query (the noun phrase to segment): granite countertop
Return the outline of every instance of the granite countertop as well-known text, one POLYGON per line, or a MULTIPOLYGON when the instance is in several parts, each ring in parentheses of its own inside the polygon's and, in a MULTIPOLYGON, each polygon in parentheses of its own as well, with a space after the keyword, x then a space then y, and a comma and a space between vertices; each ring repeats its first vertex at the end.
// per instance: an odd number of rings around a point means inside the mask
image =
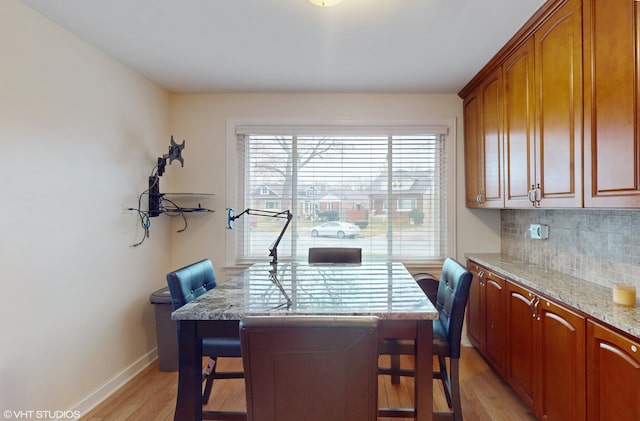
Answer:
POLYGON ((465 257, 485 267, 519 283, 578 310, 593 318, 604 322, 636 337, 640 338, 640 309, 637 303, 635 307, 626 307, 614 304, 612 300, 612 289, 561 273, 546 269, 540 266, 528 263, 500 253, 467 253, 465 257))
POLYGON ((277 277, 292 302, 290 307, 286 306, 286 298, 271 277, 271 267, 266 264, 256 264, 229 280, 224 282, 172 313, 172 320, 239 320, 246 316, 278 314, 297 315, 359 315, 374 316, 384 319, 434 320, 439 316, 436 308, 426 297, 411 275, 401 263, 349 265, 315 265, 287 263, 277 265, 277 277))

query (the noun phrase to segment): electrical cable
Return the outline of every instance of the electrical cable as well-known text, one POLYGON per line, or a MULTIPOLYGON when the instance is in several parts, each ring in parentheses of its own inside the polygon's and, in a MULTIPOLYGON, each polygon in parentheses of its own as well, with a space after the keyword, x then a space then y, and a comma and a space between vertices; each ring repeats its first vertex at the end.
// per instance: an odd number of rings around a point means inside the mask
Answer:
POLYGON ((161 207, 161 211, 165 214, 171 217, 180 216, 183 218, 184 226, 183 228, 177 231, 178 233, 182 232, 186 230, 188 225, 185 213, 176 203, 169 199, 162 197, 161 207), (162 204, 165 201, 169 203, 173 206, 173 209, 165 208, 162 204))
POLYGON ((138 209, 132 209, 137 211, 140 224, 144 231, 142 238, 140 241, 132 245, 132 247, 136 247, 144 243, 145 239, 149 237, 150 217, 148 211, 141 210, 142 198, 144 195, 148 193, 148 189, 139 195, 138 202, 138 209))
POLYGON ((139 195, 138 200, 138 205, 137 209, 128 208, 131 210, 135 210, 137 212, 140 224, 144 232, 142 239, 138 242, 132 245, 132 247, 137 247, 144 243, 145 239, 149 237, 150 219, 150 212, 142 210, 142 198, 146 195, 150 194, 151 189, 153 188, 158 181, 157 173, 158 169, 158 165, 155 165, 151 171, 150 178, 154 178, 154 183, 149 185, 149 188, 144 191, 139 195))

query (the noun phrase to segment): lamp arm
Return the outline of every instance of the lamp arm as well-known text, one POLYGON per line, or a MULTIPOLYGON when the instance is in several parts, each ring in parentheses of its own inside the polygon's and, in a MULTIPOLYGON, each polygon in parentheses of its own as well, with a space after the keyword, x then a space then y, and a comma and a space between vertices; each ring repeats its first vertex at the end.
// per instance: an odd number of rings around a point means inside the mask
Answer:
POLYGON ((277 248, 287 229, 293 216, 290 210, 278 211, 263 210, 247 208, 244 211, 237 215, 228 215, 228 222, 234 221, 243 215, 246 214, 257 216, 262 216, 286 219, 287 220, 276 240, 272 244, 269 249, 269 254, 272 258, 271 263, 273 265, 277 264, 277 248))
MULTIPOLYGON (((277 264, 272 264, 269 272, 269 276, 270 280, 274 283, 286 300, 286 308, 289 309, 293 305, 293 301, 287 293, 281 283, 277 275, 277 264)), ((283 307, 285 305, 283 304, 276 307, 277 308, 283 307)))
POLYGON ((292 213, 288 210, 283 212, 287 220, 280 233, 278 237, 274 242, 269 249, 270 255, 272 258, 271 264, 277 264, 277 248, 287 229, 289 225, 292 218, 292 213))
POLYGON ((293 216, 290 210, 280 211, 276 211, 253 209, 249 208, 245 210, 237 215, 233 215, 233 209, 229 208, 227 210, 227 228, 232 229, 233 225, 232 222, 245 214, 287 219, 279 235, 269 248, 269 254, 272 258, 270 265, 269 277, 286 299, 286 303, 275 308, 286 306, 287 310, 291 307, 293 303, 291 299, 283 287, 277 275, 277 256, 278 258, 277 248, 285 233, 291 221, 293 216))
POLYGON ((289 210, 281 211, 261 210, 257 209, 248 208, 243 211, 237 215, 229 216, 229 219, 233 221, 245 214, 260 216, 274 217, 283 218, 289 218, 291 214, 289 210))

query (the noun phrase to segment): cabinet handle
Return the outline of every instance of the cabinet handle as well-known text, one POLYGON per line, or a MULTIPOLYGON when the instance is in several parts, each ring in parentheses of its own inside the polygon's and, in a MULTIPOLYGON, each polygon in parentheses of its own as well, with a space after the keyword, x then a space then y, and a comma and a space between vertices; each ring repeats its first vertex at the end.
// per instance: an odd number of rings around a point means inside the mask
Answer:
POLYGON ((541 188, 539 182, 536 186, 532 184, 530 189, 528 192, 528 198, 534 207, 538 207, 540 206, 541 198, 541 188))
MULTIPOLYGON (((533 319, 534 318, 536 317, 535 312, 535 304, 537 297, 534 296, 530 301, 530 308, 532 315, 533 319)), ((529 297, 530 296, 533 294, 529 293, 529 297)))
MULTIPOLYGON (((539 320, 540 320, 538 309, 540 301, 540 299, 536 296, 534 296, 530 302, 530 307, 532 314, 532 318, 539 320)), ((531 293, 528 294, 531 296, 531 293)))
POLYGON ((535 207, 535 187, 532 183, 531 187, 528 192, 528 199, 533 204, 531 205, 535 207))
POLYGON ((637 347, 635 345, 631 345, 631 351, 635 353, 636 351, 637 353, 637 347))

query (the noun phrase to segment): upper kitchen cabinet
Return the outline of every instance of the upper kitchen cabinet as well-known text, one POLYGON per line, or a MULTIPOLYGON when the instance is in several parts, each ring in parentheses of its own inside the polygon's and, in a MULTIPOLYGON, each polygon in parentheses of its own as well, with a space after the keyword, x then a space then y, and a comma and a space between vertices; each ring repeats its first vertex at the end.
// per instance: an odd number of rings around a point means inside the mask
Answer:
POLYGON ((464 100, 465 144, 466 202, 467 207, 500 208, 504 207, 502 180, 502 157, 501 116, 502 81, 500 68, 488 77, 471 93, 464 100))
POLYGON ((530 207, 582 207, 582 45, 581 6, 579 0, 570 0, 565 2, 556 2, 556 8, 540 24, 531 35, 508 56, 503 63, 505 87, 504 103, 505 115, 504 125, 505 169, 505 204, 507 208, 530 207))
POLYGON ((584 0, 583 12, 584 18, 584 73, 585 162, 584 173, 585 207, 640 207, 640 2, 632 0, 584 0))
MULTIPOLYGON (((582 169, 583 165, 583 102, 582 7, 581 0, 553 0, 547 2, 459 94, 465 99, 480 86, 490 81, 495 73, 500 74, 503 84, 498 90, 501 118, 498 130, 498 139, 502 140, 504 159, 498 162, 502 164, 502 180, 504 207, 510 208, 527 207, 583 207, 582 169)), ((481 132, 475 138, 485 135, 481 132)))
POLYGON ((535 67, 534 82, 536 127, 535 142, 535 173, 534 182, 530 184, 533 205, 537 207, 582 207, 582 104, 582 29, 581 2, 577 0, 570 0, 563 3, 534 33, 534 57, 535 67))
POLYGON ((464 119, 464 131, 465 175, 466 193, 465 198, 466 206, 470 208, 481 207, 481 179, 483 175, 481 164, 482 149, 481 146, 481 101, 478 93, 480 89, 479 86, 464 99, 463 107, 464 119))
POLYGON ((508 57, 503 65, 504 85, 504 143, 505 203, 506 207, 532 207, 532 192, 531 186, 534 184, 535 176, 534 111, 534 39, 530 38, 508 57))

